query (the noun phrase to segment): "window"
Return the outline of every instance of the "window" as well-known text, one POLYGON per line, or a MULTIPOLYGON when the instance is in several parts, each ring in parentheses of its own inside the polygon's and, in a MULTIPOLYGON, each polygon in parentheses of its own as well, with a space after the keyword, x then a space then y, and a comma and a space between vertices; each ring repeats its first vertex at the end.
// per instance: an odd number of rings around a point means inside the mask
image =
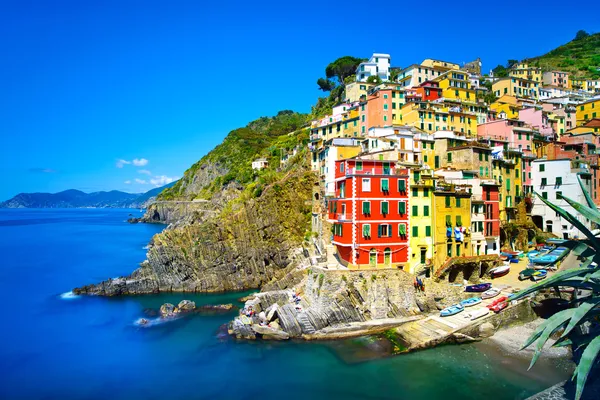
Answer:
POLYGON ((447 160, 448 162, 452 162, 452 153, 449 152, 447 155, 447 160))
POLYGON ((424 214, 422 215, 426 216, 429 216, 429 207, 430 206, 426 205, 424 207, 424 214))
POLYGON ((544 199, 548 199, 548 195, 547 192, 542 192, 542 198, 544 199))
POLYGON ((344 171, 344 163, 342 162, 338 165, 340 165, 339 169, 341 170, 339 171, 343 173, 344 171))
POLYGON ((403 238, 404 240, 406 237, 406 224, 399 224, 398 226, 399 236, 403 238))
POLYGON ((450 257, 452 256, 452 244, 448 243, 447 246, 447 256, 450 257))
POLYGON ((369 178, 363 178, 362 181, 362 191, 365 192, 370 192, 371 190, 371 179, 369 178))
POLYGON ((556 180, 555 185, 558 186, 562 185, 562 177, 556 177, 556 180))
POLYGON ((398 204, 398 213, 401 215, 405 215, 406 213, 406 202, 400 201, 398 204))
POLYGON ((457 244, 456 247, 456 255, 458 258, 461 254, 460 253, 460 244, 457 244))
POLYGON ((388 110, 388 104, 384 104, 383 108, 384 110, 388 110))
POLYGON ((414 197, 418 197, 419 193, 419 192, 418 188, 413 188, 412 191, 412 196, 414 197))
POLYGON ((378 226, 378 237, 391 237, 392 235, 392 226, 388 224, 382 224, 378 226))
POLYGON ((362 171, 363 169, 363 165, 362 161, 357 161, 356 164, 356 171, 362 171))
POLYGON ((345 198, 345 182, 341 182, 340 185, 340 198, 345 198))
POLYGON ((539 164, 539 170, 540 172, 544 172, 545 170, 545 164, 539 164))
POLYGON ((541 185, 542 187, 547 185, 547 178, 541 178, 541 185))
POLYGON ((436 155, 434 158, 434 166, 436 169, 440 167, 440 160, 439 156, 436 155))
POLYGON ((385 99, 389 98, 388 97, 388 94, 384 94, 383 97, 385 99))
POLYGON ((448 208, 451 206, 450 203, 451 201, 449 196, 446 196, 445 199, 445 207, 448 208))
POLYGON ((362 211, 364 215, 369 215, 371 214, 370 203, 369 201, 363 201, 362 204, 362 211))
POLYGON ((431 226, 426 226, 425 229, 425 236, 427 237, 431 237, 431 226))
POLYGON ((398 187, 399 192, 403 193, 406 192, 406 181, 403 179, 399 179, 398 182, 398 187))
POLYGON ((414 237, 418 237, 418 226, 413 226, 412 229, 412 236, 414 237))
POLYGON ((456 218, 456 226, 461 227, 462 225, 462 219, 460 215, 457 215, 456 218))
POLYGON ((364 224, 363 227, 363 237, 366 238, 370 238, 371 236, 371 228, 370 224, 364 224))
POLYGON ((412 216, 418 216, 418 207, 417 205, 413 205, 412 208, 412 216))
POLYGON ((448 227, 452 226, 451 215, 446 215, 446 226, 448 227))
POLYGON ((562 191, 556 191, 556 200, 558 200, 562 199, 562 191))
POLYGON ((479 153, 479 161, 483 161, 483 153, 479 153))
POLYGON ((385 193, 388 193, 389 191, 389 180, 387 179, 381 179, 381 191, 385 193))
POLYGON ((458 196, 456 199, 456 207, 461 207, 461 200, 458 196))
POLYGON ((381 204, 381 212, 384 216, 388 214, 389 214, 389 202, 387 201, 382 201, 381 204))
POLYGON ((423 197, 429 197, 429 190, 428 188, 424 188, 423 191, 423 197))
POLYGON ((420 172, 416 171, 418 172, 414 172, 414 181, 417 182, 420 180, 420 172))

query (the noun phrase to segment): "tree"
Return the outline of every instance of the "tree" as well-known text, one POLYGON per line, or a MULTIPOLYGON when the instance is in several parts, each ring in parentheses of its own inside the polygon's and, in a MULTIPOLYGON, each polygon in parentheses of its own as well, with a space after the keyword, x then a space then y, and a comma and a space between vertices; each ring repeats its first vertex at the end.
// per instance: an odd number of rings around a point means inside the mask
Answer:
POLYGON ((396 67, 394 67, 390 69, 390 81, 392 82, 396 82, 399 76, 401 69, 396 67))
POLYGON ((502 65, 498 65, 492 70, 493 72, 495 77, 507 77, 508 75, 508 69, 506 68, 502 65))
MULTIPOLYGON (((588 240, 569 241, 561 245, 571 248, 571 252, 579 257, 565 259, 560 272, 511 296, 509 300, 518 300, 542 290, 553 290, 561 298, 559 287, 569 287, 575 289, 568 302, 568 308, 558 311, 538 327, 524 344, 523 349, 537 342, 530 368, 535 364, 547 340, 554 334, 559 336, 553 346, 571 346, 576 367, 573 377, 576 387, 575 399, 579 400, 583 393, 588 377, 595 377, 593 384, 598 384, 598 374, 600 366, 600 282, 600 240, 575 216, 535 193, 543 202, 584 234, 588 240), (571 260, 572 265, 565 265, 566 260, 571 260)), ((578 176, 578 180, 586 199, 584 205, 565 196, 561 197, 584 217, 596 224, 600 224, 600 213, 578 176)))
POLYGON ((509 59, 507 63, 507 67, 505 67, 509 69, 511 68, 515 65, 518 64, 518 60, 513 59, 509 59))
POLYGON ((337 83, 343 86, 346 78, 354 74, 359 64, 365 60, 363 59, 350 56, 344 56, 336 60, 328 65, 325 70, 327 79, 337 79, 337 83))
POLYGON ((583 39, 589 36, 591 36, 587 32, 583 30, 579 30, 576 34, 575 39, 573 40, 578 40, 583 39))
POLYGON ((382 83, 382 81, 380 77, 376 75, 372 75, 368 77, 366 82, 369 83, 373 83, 378 84, 382 83))
POLYGON ((325 91, 325 92, 333 90, 336 86, 335 82, 332 81, 328 79, 323 78, 319 78, 317 81, 320 90, 325 91))

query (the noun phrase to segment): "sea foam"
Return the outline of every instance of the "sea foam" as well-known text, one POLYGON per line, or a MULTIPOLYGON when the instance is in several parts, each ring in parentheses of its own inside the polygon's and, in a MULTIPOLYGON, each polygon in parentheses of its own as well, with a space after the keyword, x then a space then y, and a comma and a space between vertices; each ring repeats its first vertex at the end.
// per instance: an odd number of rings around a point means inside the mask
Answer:
POLYGON ((71 291, 67 292, 66 292, 60 295, 60 298, 66 300, 70 300, 75 299, 81 296, 75 294, 71 291))

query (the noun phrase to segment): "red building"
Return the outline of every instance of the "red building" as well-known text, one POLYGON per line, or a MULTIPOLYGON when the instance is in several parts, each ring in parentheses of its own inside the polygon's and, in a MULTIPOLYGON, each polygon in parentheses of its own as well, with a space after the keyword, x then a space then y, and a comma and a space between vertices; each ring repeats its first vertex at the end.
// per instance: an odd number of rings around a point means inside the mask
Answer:
POLYGON ((350 268, 403 268, 408 261, 409 240, 408 169, 397 169, 396 162, 353 159, 336 161, 335 184, 335 197, 328 202, 329 222, 333 223, 333 243, 336 247, 342 262, 350 268))
POLYGON ((485 216, 484 223, 485 228, 484 232, 486 240, 486 254, 490 254, 499 253, 500 247, 499 241, 500 235, 499 199, 499 187, 501 186, 493 181, 482 181, 481 185, 482 189, 482 199, 484 203, 485 216))

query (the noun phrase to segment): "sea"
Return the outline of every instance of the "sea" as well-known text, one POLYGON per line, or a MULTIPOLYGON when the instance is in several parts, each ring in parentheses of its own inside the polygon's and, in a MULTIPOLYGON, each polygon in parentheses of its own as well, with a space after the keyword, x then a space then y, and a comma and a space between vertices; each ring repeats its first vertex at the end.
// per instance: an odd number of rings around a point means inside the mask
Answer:
POLYGON ((249 292, 201 295, 169 294, 108 298, 72 295, 71 289, 75 287, 129 274, 145 259, 146 247, 153 235, 165 228, 161 225, 127 224, 129 215, 140 216, 140 210, 105 209, 0 209, 0 304, 2 322, 0 326, 0 399, 292 399, 478 399, 491 396, 495 399, 523 399, 568 377, 570 371, 550 360, 542 360, 528 373, 529 358, 511 356, 486 343, 447 346, 403 355, 388 356, 376 338, 368 337, 337 342, 267 341, 237 341, 227 336, 225 326, 237 313, 196 315, 146 327, 137 325, 136 321, 165 302, 176 303, 184 299, 194 300, 198 305, 232 303, 240 307, 239 298, 249 292))

